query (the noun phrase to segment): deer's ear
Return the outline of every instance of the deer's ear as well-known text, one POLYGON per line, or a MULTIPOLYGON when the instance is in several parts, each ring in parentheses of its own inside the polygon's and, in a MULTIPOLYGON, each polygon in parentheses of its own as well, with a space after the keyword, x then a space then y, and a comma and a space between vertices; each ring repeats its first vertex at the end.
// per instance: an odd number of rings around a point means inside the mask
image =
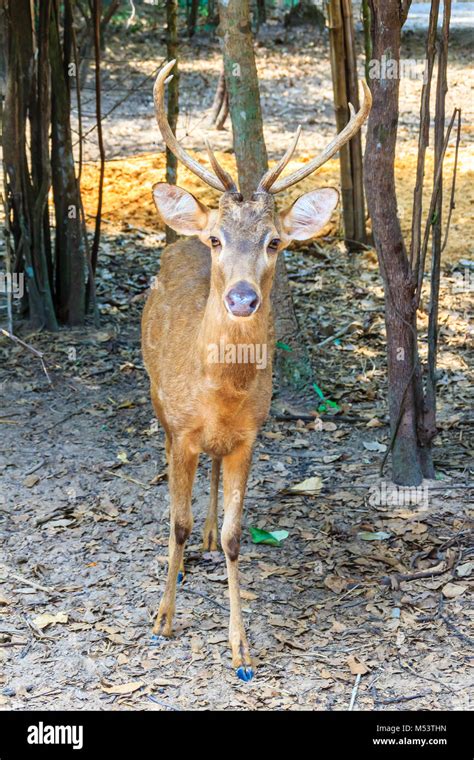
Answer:
POLYGON ((153 196, 157 209, 165 224, 180 234, 187 235, 200 235, 208 225, 210 213, 209 209, 195 198, 192 194, 179 187, 165 183, 158 183, 153 186, 153 196))
POLYGON ((280 220, 283 236, 286 242, 293 240, 306 240, 315 236, 329 221, 339 199, 339 192, 333 188, 324 188, 308 192, 297 199, 292 206, 280 213, 280 220))

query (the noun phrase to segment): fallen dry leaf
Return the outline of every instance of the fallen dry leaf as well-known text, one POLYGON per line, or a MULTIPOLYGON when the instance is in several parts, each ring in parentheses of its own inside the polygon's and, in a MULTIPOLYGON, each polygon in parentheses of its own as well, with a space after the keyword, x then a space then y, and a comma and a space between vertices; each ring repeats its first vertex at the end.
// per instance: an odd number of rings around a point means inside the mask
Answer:
POLYGON ((307 479, 287 489, 288 492, 293 493, 312 495, 319 493, 322 487, 322 480, 320 476, 315 476, 307 479))
POLYGON ((335 620, 332 622, 332 626, 329 632, 340 633, 344 632, 347 628, 347 626, 335 620))
POLYGON ((329 574, 325 577, 324 581, 324 585, 328 587, 332 591, 335 593, 339 593, 345 589, 347 584, 346 580, 338 576, 329 574))
POLYGON ((195 654, 197 654, 201 652, 203 648, 203 641, 201 638, 197 637, 193 637, 191 640, 191 652, 195 654))
POLYGON ((130 694, 136 691, 145 685, 143 681, 133 681, 128 683, 107 687, 102 685, 101 688, 103 691, 109 694, 121 695, 130 694))
POLYGON ((369 428, 381 427, 384 424, 377 418, 372 418, 366 423, 366 427, 369 428))
POLYGON ((41 614, 33 619, 33 623, 38 629, 42 630, 51 625, 57 624, 59 623, 63 624, 68 622, 68 617, 67 613, 60 612, 53 614, 49 613, 45 613, 41 614))
POLYGON ((449 582, 442 589, 442 593, 445 598, 452 599, 456 598, 464 593, 467 589, 467 587, 462 585, 449 582))
MULTIPOLYGON (((459 577, 469 577, 474 569, 474 561, 472 560, 458 566, 456 569, 456 575, 459 577)), ((0 603, 1 605, 1 598, 0 603)))
POLYGON ((353 655, 349 655, 346 661, 349 666, 352 675, 363 675, 369 672, 368 666, 366 665, 355 656, 353 655))
POLYGON ((376 441, 370 442, 363 442, 363 445, 366 450, 373 452, 385 452, 387 448, 386 444, 382 444, 376 441))

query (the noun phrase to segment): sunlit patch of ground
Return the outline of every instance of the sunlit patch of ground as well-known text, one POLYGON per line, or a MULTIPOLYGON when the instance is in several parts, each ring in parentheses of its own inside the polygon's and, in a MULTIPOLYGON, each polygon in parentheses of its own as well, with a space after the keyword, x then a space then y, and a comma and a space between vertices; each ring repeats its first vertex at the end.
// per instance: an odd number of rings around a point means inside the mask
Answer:
MULTIPOLYGON (((163 153, 147 153, 106 162, 102 214, 106 224, 118 228, 128 225, 140 228, 164 229, 153 203, 151 189, 154 183, 165 180, 165 157, 163 153)), ((447 246, 443 254, 443 262, 453 262, 472 256, 472 243, 468 231, 474 210, 474 145, 464 147, 458 164, 455 203, 447 246)), ((397 157, 395 166, 399 215, 407 244, 410 236, 413 197, 416 169, 416 152, 408 150, 405 145, 397 157)), ((301 194, 311 189, 331 185, 339 187, 339 161, 333 158, 314 175, 288 190, 278 201, 280 205, 290 204, 301 194)), ((96 212, 98 180, 98 164, 86 163, 83 168, 81 183, 86 211, 91 221, 96 212)), ((219 194, 207 186, 184 167, 180 167, 178 183, 192 193, 202 202, 212 206, 217 204, 219 194)), ((454 162, 454 147, 449 147, 445 159, 444 217, 447 213, 454 162)), ((426 160, 424 204, 426 217, 431 192, 433 173, 433 152, 428 150, 426 160)), ((236 175, 234 156, 224 152, 217 152, 218 159, 225 169, 236 175)), ((341 211, 340 205, 332 223, 323 231, 323 235, 334 235, 340 233, 341 211)), ((290 164, 287 171, 295 169, 310 160, 312 155, 299 155, 290 164)), ((206 161, 203 153, 192 151, 191 155, 202 162, 206 161)))

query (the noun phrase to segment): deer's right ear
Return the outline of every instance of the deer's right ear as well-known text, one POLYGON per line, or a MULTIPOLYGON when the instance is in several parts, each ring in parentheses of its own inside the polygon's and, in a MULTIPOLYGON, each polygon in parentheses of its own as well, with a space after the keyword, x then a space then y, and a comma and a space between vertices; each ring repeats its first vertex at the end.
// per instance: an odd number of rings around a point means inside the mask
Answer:
POLYGON ((153 186, 153 195, 156 207, 165 224, 180 234, 187 235, 200 235, 208 226, 210 214, 210 210, 190 193, 179 187, 165 183, 158 183, 153 186))

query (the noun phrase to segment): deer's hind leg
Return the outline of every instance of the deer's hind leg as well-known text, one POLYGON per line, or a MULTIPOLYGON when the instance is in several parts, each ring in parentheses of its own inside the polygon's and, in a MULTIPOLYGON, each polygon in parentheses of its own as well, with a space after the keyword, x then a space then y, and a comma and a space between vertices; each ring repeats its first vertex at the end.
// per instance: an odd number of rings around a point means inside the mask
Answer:
POLYGON ((221 465, 221 460, 213 457, 212 464, 210 486, 210 501, 208 511, 203 530, 203 538, 202 549, 205 551, 216 551, 218 547, 218 497, 219 481, 221 465))
MULTIPOLYGON (((169 470, 171 451, 171 437, 165 432, 165 451, 166 459, 168 467, 168 474, 169 470)), ((180 584, 184 581, 185 574, 184 563, 184 557, 183 555, 178 572, 177 579, 177 583, 180 584)), ((170 528, 169 541, 169 556, 171 556, 173 544, 174 536, 173 532, 170 528)))
POLYGON ((170 525, 168 572, 165 588, 153 629, 153 634, 169 637, 172 632, 172 624, 175 608, 177 578, 182 567, 185 543, 191 531, 193 522, 191 507, 192 488, 198 460, 198 455, 193 453, 184 445, 172 441, 169 454, 170 525))

